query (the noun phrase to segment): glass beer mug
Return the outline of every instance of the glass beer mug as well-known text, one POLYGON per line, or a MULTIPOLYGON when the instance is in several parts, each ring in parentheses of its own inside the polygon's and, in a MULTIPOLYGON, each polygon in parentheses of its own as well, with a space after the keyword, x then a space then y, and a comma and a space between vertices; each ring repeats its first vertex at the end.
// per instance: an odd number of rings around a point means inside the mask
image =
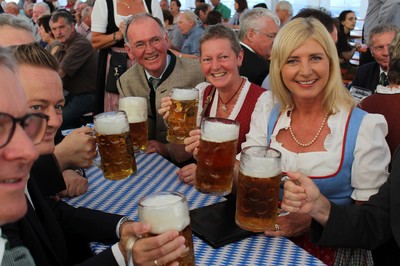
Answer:
POLYGON ((129 124, 131 139, 133 147, 135 152, 144 152, 147 150, 148 142, 148 138, 147 109, 147 100, 142 97, 125 97, 119 99, 119 109, 126 112, 129 124))
POLYGON ((281 153, 278 151, 269 147, 261 146, 251 146, 243 149, 241 153, 240 166, 240 171, 238 180, 236 200, 236 212, 235 219, 238 226, 246 230, 256 232, 263 232, 267 230, 275 230, 275 222, 278 215, 278 204, 281 181, 286 179, 282 178, 281 165, 281 153))
POLYGON ((167 120, 168 124, 167 133, 167 142, 174 143, 183 144, 185 138, 189 136, 190 131, 196 128, 197 124, 198 101, 199 93, 198 89, 193 88, 185 89, 173 88, 171 96, 172 104, 169 115, 167 120))
POLYGON ((150 194, 141 199, 139 203, 139 221, 151 224, 151 231, 149 236, 159 235, 168 231, 173 230, 178 231, 180 235, 184 236, 187 249, 176 261, 181 265, 190 266, 195 264, 195 260, 189 212, 187 201, 183 194, 176 192, 155 192, 157 193, 150 194))
POLYGON ((104 174, 105 178, 112 180, 119 180, 127 177, 136 172, 136 163, 133 149, 131 141, 128 122, 126 114, 123 110, 116 112, 109 112, 101 113, 95 116, 94 117, 94 126, 96 133, 96 139, 101 159, 101 163, 100 167, 104 174))
POLYGON ((233 182, 233 172, 236 159, 237 143, 239 132, 239 123, 232 120, 220 118, 203 118, 201 126, 201 137, 197 157, 197 165, 195 183, 195 188, 201 192, 214 195, 226 195, 231 193, 233 182))

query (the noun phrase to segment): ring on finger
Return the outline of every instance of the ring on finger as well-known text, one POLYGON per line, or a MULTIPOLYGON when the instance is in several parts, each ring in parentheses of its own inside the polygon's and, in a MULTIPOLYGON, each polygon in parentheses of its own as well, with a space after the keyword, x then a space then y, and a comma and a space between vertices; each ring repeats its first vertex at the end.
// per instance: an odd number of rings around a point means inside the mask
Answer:
POLYGON ((156 258, 154 261, 154 265, 157 266, 158 266, 158 263, 156 258))
POLYGON ((280 228, 278 224, 275 224, 275 231, 280 231, 280 228))

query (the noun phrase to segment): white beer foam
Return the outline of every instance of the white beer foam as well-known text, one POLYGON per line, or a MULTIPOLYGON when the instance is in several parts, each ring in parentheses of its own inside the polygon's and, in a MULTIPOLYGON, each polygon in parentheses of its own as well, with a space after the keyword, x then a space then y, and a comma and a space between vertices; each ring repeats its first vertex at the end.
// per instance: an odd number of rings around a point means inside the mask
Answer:
POLYGON ((94 125, 96 133, 105 135, 118 134, 129 132, 129 125, 126 118, 124 113, 120 112, 119 113, 113 112, 106 112, 95 116, 94 123, 94 125))
POLYGON ((198 99, 198 97, 199 93, 197 89, 178 89, 174 88, 171 97, 171 99, 176 100, 183 100, 181 101, 189 100, 193 100, 198 99))
POLYGON ((130 109, 121 109, 120 107, 120 110, 124 110, 126 113, 128 118, 128 122, 131 123, 135 123, 142 122, 147 120, 147 109, 143 110, 139 110, 135 109, 134 110, 130 109))
POLYGON ((172 230, 182 231, 186 227, 190 224, 189 211, 186 203, 181 201, 181 197, 174 195, 158 195, 155 197, 147 198, 142 201, 142 205, 148 207, 141 210, 140 215, 140 221, 148 223, 151 225, 151 233, 156 234, 161 234, 167 231, 172 230))
POLYGON ((139 109, 140 110, 147 110, 147 102, 146 98, 140 97, 125 97, 119 99, 119 106, 120 110, 130 109, 133 110, 139 109))
POLYGON ((204 140, 218 143, 223 142, 235 140, 238 138, 239 132, 239 126, 238 126, 234 124, 227 124, 220 122, 212 122, 206 121, 201 125, 203 126, 201 139, 202 138, 204 140))
POLYGON ((253 177, 258 178, 268 178, 276 176, 281 173, 281 168, 279 160, 275 156, 267 157, 268 153, 277 153, 270 149, 265 156, 266 157, 261 157, 251 156, 251 160, 247 155, 241 155, 240 170, 242 174, 253 177))

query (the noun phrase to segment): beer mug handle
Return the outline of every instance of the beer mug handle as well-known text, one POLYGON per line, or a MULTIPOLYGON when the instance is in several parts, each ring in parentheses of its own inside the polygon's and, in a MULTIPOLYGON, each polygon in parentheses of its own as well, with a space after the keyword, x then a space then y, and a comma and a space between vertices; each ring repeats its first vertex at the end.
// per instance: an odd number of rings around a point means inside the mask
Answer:
POLYGON ((132 249, 134 244, 137 240, 142 238, 142 236, 141 235, 137 235, 133 237, 131 237, 126 241, 125 249, 127 253, 128 261, 128 266, 134 266, 133 261, 132 253, 132 249))
MULTIPOLYGON (((285 216, 289 214, 289 212, 285 211, 283 211, 279 206, 278 209, 278 217, 280 217, 285 216)), ((285 183, 287 181, 291 181, 291 179, 286 175, 284 175, 281 179, 281 184, 285 183)))

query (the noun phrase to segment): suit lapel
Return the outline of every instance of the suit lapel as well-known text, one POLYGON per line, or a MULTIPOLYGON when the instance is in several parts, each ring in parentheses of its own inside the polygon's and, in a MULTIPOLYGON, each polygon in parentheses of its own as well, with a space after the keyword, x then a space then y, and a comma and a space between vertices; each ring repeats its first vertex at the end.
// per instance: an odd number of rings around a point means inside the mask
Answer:
MULTIPOLYGON (((60 259, 61 254, 57 254, 55 250, 55 245, 58 243, 52 243, 49 237, 49 234, 56 233, 53 229, 56 227, 58 222, 56 220, 52 221, 51 218, 54 217, 52 214, 45 214, 50 210, 47 205, 47 203, 42 196, 40 191, 36 185, 32 181, 28 181, 28 190, 35 208, 35 210, 28 201, 28 209, 26 217, 29 223, 35 231, 36 235, 51 253, 56 261, 61 265, 63 265, 59 259, 60 259)), ((60 242, 64 240, 65 239, 60 239, 60 242)))

